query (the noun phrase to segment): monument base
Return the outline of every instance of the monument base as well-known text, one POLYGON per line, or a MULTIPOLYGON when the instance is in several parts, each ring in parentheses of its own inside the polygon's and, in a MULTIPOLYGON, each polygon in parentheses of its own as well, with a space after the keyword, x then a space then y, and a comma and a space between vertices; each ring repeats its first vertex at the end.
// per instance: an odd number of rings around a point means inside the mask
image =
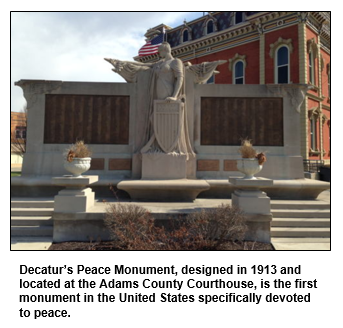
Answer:
POLYGON ((126 191, 130 196, 132 200, 139 201, 183 202, 195 201, 200 192, 207 190, 210 188, 209 184, 204 180, 198 180, 180 179, 178 180, 147 180, 125 181, 118 183, 117 188, 126 191))
POLYGON ((187 155, 172 154, 156 153, 158 154, 150 153, 142 155, 142 179, 158 179, 162 180, 175 179, 187 179, 187 155))
POLYGON ((271 212, 270 199, 267 194, 259 189, 265 187, 271 187, 273 184, 273 180, 261 178, 253 179, 231 178, 228 181, 236 188, 232 196, 232 206, 240 208, 246 216, 246 222, 248 226, 248 232, 245 237, 246 240, 264 242, 269 243, 271 239, 270 233, 272 216, 271 212))
POLYGON ((60 191, 56 197, 55 195, 54 212, 61 213, 67 213, 84 212, 91 207, 94 206, 95 193, 89 188, 85 187, 98 181, 98 176, 85 176, 79 177, 66 176, 62 177, 57 177, 52 179, 52 185, 63 186, 67 188, 60 191))

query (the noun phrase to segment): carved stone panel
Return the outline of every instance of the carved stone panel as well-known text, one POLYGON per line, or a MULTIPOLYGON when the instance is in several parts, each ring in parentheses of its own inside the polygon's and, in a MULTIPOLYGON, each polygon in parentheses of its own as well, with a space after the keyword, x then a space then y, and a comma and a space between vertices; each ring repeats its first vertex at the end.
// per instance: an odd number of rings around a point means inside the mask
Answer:
POLYGON ((283 119, 283 98, 260 98, 216 97, 203 97, 201 100, 201 145, 236 146, 240 145, 242 138, 250 138, 255 146, 284 146, 283 119))
POLYGON ((46 95, 45 115, 44 138, 44 143, 49 144, 53 143, 60 144, 69 144, 73 143, 77 140, 83 140, 88 144, 129 144, 129 122, 130 100, 129 96, 75 95, 46 95))

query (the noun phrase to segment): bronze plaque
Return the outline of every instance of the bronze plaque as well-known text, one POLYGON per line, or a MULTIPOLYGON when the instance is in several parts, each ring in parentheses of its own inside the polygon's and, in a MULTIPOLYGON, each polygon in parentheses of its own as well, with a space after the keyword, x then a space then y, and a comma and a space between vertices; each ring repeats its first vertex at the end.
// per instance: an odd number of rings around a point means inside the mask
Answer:
POLYGON ((237 161, 235 160, 224 160, 224 171, 238 171, 237 168, 237 161))
POLYGON ((129 120, 130 100, 129 96, 74 95, 46 95, 45 114, 44 143, 49 144, 53 143, 60 144, 69 144, 73 143, 77 140, 83 140, 88 144, 129 144, 129 120))
POLYGON ((219 171, 219 160, 198 160, 197 163, 197 170, 200 171, 219 171))
POLYGON ((240 145, 242 138, 250 138, 254 146, 284 146, 283 133, 283 98, 257 98, 219 97, 203 97, 201 100, 201 145, 212 145, 235 146, 240 145))
POLYGON ((91 163, 90 171, 91 170, 104 170, 105 159, 103 158, 92 158, 91 163))
POLYGON ((109 170, 127 170, 131 171, 132 167, 132 160, 130 159, 110 159, 109 162, 109 170))

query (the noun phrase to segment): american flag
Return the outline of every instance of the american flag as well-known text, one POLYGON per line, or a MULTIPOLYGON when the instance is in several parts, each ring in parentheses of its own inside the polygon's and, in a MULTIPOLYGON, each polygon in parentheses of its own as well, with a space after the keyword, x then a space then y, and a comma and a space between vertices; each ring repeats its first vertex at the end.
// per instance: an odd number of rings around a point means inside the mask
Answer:
POLYGON ((158 53, 158 49, 164 40, 164 33, 162 33, 145 44, 139 51, 139 56, 144 56, 151 55, 157 53, 158 53))

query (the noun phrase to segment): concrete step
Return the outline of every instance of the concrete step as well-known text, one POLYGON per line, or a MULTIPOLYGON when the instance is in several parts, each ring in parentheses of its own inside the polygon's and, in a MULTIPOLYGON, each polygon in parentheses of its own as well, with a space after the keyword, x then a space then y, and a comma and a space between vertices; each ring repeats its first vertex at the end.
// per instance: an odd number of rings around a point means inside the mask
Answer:
POLYGON ((283 238, 273 237, 275 238, 271 238, 271 243, 272 243, 275 250, 330 250, 331 245, 330 242, 330 238, 283 238))
POLYGON ((330 219, 324 218, 273 218, 271 225, 273 227, 330 227, 330 219))
POLYGON ((52 216, 53 212, 53 208, 11 208, 11 217, 19 216, 23 217, 24 216, 33 216, 37 217, 46 216, 52 216))
POLYGON ((11 208, 53 208, 54 206, 54 200, 50 198, 44 199, 46 198, 12 198, 11 201, 11 208))
POLYGON ((11 226, 51 226, 53 225, 53 221, 51 216, 34 217, 28 216, 13 216, 15 217, 11 217, 11 226))
POLYGON ((36 237, 52 237, 53 233, 53 227, 51 226, 11 226, 11 237, 25 236, 36 237))
POLYGON ((271 200, 271 208, 272 210, 279 209, 289 210, 290 209, 296 209, 300 210, 311 209, 313 210, 318 209, 325 210, 330 210, 330 203, 324 202, 325 201, 313 200, 303 200, 305 201, 299 200, 271 200))
POLYGON ((290 209, 272 209, 271 212, 273 216, 273 218, 330 218, 330 210, 323 210, 313 209, 315 210, 309 209, 304 210, 290 209))
POLYGON ((271 237, 271 242, 288 243, 300 243, 298 242, 305 243, 330 243, 330 238, 318 238, 320 237, 314 238, 302 238, 298 237, 292 238, 273 237, 272 239, 271 237))
POLYGON ((330 228, 322 227, 272 227, 271 230, 271 237, 293 238, 295 237, 308 238, 330 238, 330 228))

